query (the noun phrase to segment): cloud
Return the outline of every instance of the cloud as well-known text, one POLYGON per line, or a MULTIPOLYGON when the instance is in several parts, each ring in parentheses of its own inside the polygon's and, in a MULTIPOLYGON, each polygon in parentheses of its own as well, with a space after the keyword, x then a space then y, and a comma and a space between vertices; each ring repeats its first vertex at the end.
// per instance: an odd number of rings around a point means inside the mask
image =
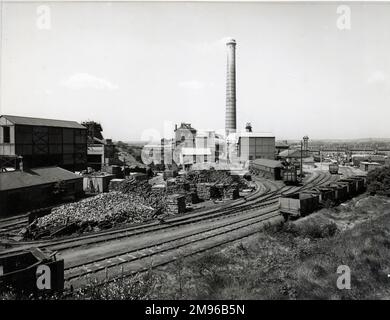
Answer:
POLYGON ((61 81, 60 85, 73 89, 78 89, 91 88, 99 90, 114 90, 118 89, 118 86, 105 79, 101 78, 85 73, 77 73, 72 75, 68 78, 61 81))
POLYGON ((198 90, 203 89, 207 87, 213 87, 214 85, 214 83, 207 83, 196 80, 191 80, 187 81, 182 81, 178 83, 178 86, 182 88, 194 90, 198 90))
POLYGON ((386 74, 382 71, 377 70, 377 71, 374 72, 370 74, 367 80, 368 83, 371 84, 381 83, 386 82, 388 78, 386 74))

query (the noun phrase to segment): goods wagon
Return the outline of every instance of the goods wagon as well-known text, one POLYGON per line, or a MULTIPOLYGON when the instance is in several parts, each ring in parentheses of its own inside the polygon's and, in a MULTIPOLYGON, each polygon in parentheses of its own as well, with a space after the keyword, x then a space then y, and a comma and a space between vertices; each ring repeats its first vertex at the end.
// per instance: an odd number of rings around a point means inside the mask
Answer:
POLYGON ((348 199, 348 186, 347 184, 339 183, 335 182, 337 183, 329 183, 331 184, 327 185, 335 191, 335 201, 339 203, 340 202, 342 202, 348 199))
POLYGON ((314 194, 306 193, 295 193, 297 194, 285 195, 280 198, 280 211, 286 220, 290 217, 293 218, 298 218, 309 214, 318 209, 319 205, 319 196, 314 194))
POLYGON ((338 174, 339 169, 339 165, 335 163, 331 163, 333 164, 329 164, 329 172, 332 174, 338 174))
POLYGON ((0 290, 6 290, 12 287, 14 291, 21 292, 27 294, 38 294, 41 292, 52 292, 64 290, 64 259, 57 260, 54 253, 44 252, 37 248, 33 248, 28 251, 18 252, 20 253, 7 254, 0 256, 0 290))
POLYGON ((348 187, 348 197, 353 197, 356 193, 356 183, 353 179, 349 179, 349 178, 347 179, 342 179, 337 182, 342 183, 343 183, 347 185, 348 187))
POLYGON ((323 204, 328 201, 334 202, 335 200, 335 190, 329 187, 317 187, 307 191, 310 193, 314 193, 318 195, 319 197, 319 202, 323 204))
POLYGON ((361 177, 354 176, 350 178, 356 181, 357 194, 358 192, 359 194, 365 191, 365 179, 364 179, 361 177))
POLYGON ((367 176, 365 175, 357 175, 353 177, 361 178, 363 181, 364 188, 366 188, 367 184, 367 176))
POLYGON ((282 171, 282 176, 283 182, 287 185, 296 185, 300 183, 301 181, 301 180, 298 176, 296 167, 294 166, 286 168, 285 167, 282 171))

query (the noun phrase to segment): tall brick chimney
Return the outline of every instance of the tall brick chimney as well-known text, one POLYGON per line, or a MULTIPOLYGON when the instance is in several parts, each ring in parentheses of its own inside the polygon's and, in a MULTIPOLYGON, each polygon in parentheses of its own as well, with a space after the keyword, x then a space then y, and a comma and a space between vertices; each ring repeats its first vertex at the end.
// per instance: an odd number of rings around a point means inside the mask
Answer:
POLYGON ((225 125, 226 137, 231 133, 236 132, 236 82, 235 57, 235 53, 236 41, 233 39, 229 39, 227 42, 227 69, 226 92, 226 104, 225 125))

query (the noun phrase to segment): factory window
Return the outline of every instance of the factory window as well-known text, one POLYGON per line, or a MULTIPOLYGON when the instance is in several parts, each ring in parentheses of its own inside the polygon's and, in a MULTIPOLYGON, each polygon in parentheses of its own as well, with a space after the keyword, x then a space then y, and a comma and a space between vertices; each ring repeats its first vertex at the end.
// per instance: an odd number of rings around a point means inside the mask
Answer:
POLYGON ((207 162, 208 160, 207 155, 204 155, 204 162, 207 162))
POLYGON ((6 126, 4 126, 3 129, 3 143, 10 143, 10 127, 6 126))

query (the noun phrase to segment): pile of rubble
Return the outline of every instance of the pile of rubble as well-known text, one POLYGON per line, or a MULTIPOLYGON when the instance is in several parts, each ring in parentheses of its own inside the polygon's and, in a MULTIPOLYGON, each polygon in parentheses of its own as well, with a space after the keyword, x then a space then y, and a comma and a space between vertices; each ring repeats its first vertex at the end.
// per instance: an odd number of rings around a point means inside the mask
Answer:
POLYGON ((40 238, 44 236, 52 236, 93 231, 109 228, 120 223, 140 223, 150 220, 156 210, 151 206, 145 205, 143 199, 133 194, 124 194, 120 192, 110 192, 101 194, 73 203, 68 203, 52 209, 51 213, 45 216, 39 218, 27 229, 25 237, 30 238, 40 238))

